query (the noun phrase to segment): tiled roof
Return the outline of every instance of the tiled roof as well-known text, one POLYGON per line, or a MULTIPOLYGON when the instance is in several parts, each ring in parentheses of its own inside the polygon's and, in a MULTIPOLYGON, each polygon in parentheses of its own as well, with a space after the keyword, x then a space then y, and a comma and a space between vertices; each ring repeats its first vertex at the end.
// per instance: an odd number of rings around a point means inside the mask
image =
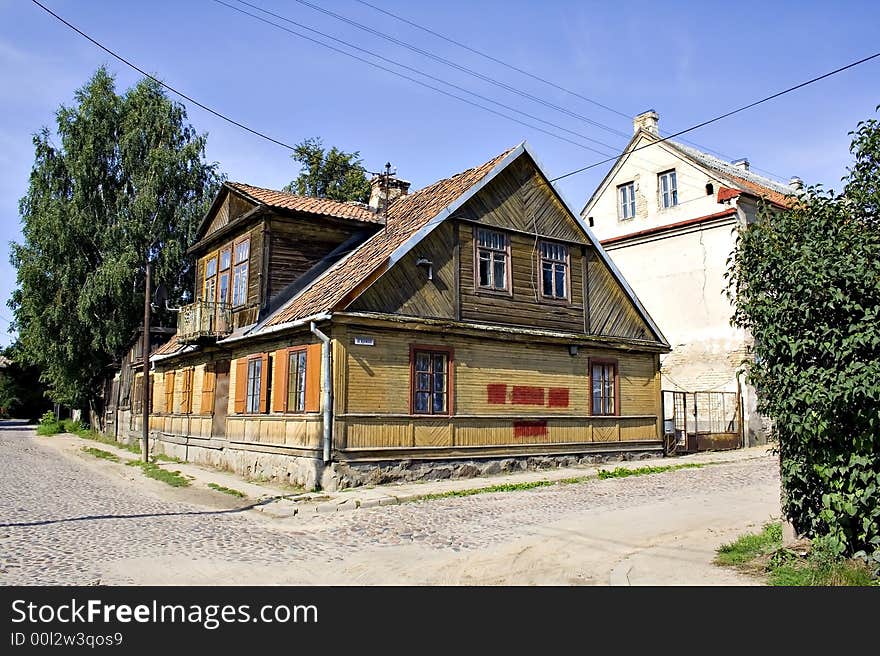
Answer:
POLYGON ((795 198, 793 189, 786 184, 766 177, 761 176, 699 150, 674 141, 666 141, 666 143, 681 151, 701 164, 717 172, 747 193, 763 198, 773 203, 787 207, 793 204, 795 198))
POLYGON ((483 164, 433 184, 416 192, 398 198, 388 206, 386 226, 368 239, 345 258, 336 263, 299 294, 277 311, 264 325, 269 326, 281 324, 331 310, 385 264, 392 253, 442 211, 483 178, 514 149, 510 149, 483 164))
POLYGON ((170 339, 155 350, 152 355, 165 355, 174 353, 184 347, 177 341, 177 334, 175 333, 170 339))
POLYGON ((301 196, 287 192, 263 188, 236 182, 226 182, 227 186, 243 194, 258 203, 274 208, 303 212, 371 223, 382 223, 381 216, 360 204, 310 197, 301 196))

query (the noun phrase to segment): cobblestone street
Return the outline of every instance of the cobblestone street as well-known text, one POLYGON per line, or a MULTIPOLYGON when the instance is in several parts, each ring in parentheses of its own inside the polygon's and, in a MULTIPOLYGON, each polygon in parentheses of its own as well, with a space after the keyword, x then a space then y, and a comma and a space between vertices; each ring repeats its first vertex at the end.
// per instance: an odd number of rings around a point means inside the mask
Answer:
POLYGON ((649 568, 647 556, 677 560, 670 567, 700 572, 686 555, 705 566, 706 576, 718 569, 717 578, 705 583, 731 583, 733 575, 705 563, 718 544, 778 513, 778 471, 773 456, 652 475, 412 503, 280 520, 252 511, 168 498, 156 492, 157 482, 111 475, 87 459, 57 453, 29 428, 2 425, 0 437, 0 584, 149 584, 570 583, 606 584, 623 570, 635 584, 634 575, 649 568))

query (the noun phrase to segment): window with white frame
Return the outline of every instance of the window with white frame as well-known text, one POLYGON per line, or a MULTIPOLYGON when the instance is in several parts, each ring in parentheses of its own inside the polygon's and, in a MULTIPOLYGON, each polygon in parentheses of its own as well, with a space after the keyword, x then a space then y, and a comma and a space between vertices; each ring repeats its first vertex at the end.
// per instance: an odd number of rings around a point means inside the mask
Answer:
POLYGON ((248 359, 247 374, 246 403, 246 412, 251 413, 258 413, 262 410, 260 402, 261 396, 262 368, 262 359, 248 359))
POLYGON ((504 233, 480 228, 477 232, 477 283, 479 288, 497 291, 508 291, 508 265, 509 251, 507 237, 504 233))
POLYGON ((233 306, 239 306, 244 305, 247 299, 248 276, 249 254, 249 239, 247 239, 235 244, 234 251, 233 286, 233 306))
POLYGON ((618 186, 618 195, 619 215, 621 219, 632 219, 635 215, 636 210, 635 189, 635 185, 633 181, 622 185, 618 186))
POLYGON ((658 184, 661 208, 669 208, 678 204, 677 187, 676 172, 675 169, 659 174, 658 179, 658 184))
POLYGON ((541 256, 542 288, 542 297, 554 299, 563 300, 568 299, 568 247, 563 245, 547 242, 541 242, 540 246, 541 256))

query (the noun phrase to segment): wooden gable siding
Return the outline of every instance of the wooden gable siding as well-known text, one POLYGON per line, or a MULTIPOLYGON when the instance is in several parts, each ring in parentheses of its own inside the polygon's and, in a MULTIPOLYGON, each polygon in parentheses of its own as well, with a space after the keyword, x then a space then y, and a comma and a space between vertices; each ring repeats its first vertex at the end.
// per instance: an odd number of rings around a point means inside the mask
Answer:
POLYGON ((346 309, 356 311, 368 311, 434 318, 455 318, 456 275, 454 226, 447 222, 436 229, 403 258, 386 272, 346 309), (432 262, 433 280, 427 281, 427 267, 415 265, 419 258, 426 258, 432 262))
POLYGON ((310 269, 324 257, 352 236, 356 229, 351 227, 332 225, 326 223, 318 224, 303 218, 286 219, 275 216, 269 222, 269 236, 270 240, 266 302, 310 269))
POLYGON ((642 318, 622 287, 616 280, 607 266, 599 257, 595 249, 589 249, 586 262, 588 295, 587 312, 587 332, 597 335, 641 339, 652 339, 652 331, 642 318))
POLYGON ((255 207, 255 205, 237 195, 237 194, 227 191, 225 198, 217 210, 216 214, 210 222, 202 238, 206 237, 214 232, 227 225, 232 221, 241 216, 255 207))
POLYGON ((508 232, 510 244, 510 258, 512 294, 503 295, 479 290, 475 274, 475 262, 474 230, 472 224, 462 223, 460 227, 460 290, 461 320, 468 321, 532 327, 579 333, 584 333, 583 284, 583 257, 579 245, 569 245, 570 303, 560 303, 547 301, 541 298, 541 276, 539 256, 534 237, 508 232))
POLYGON ((589 243, 586 235, 537 170, 526 157, 521 157, 508 167, 457 211, 453 214, 452 218, 479 222, 486 225, 517 230, 563 241, 584 244, 589 243))

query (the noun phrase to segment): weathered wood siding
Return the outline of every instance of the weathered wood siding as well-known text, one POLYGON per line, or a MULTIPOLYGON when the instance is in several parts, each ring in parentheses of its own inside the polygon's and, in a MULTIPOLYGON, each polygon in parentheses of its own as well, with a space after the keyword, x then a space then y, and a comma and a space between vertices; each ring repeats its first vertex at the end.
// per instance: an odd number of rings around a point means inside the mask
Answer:
POLYGON ((434 318, 455 318, 456 284, 454 226, 447 222, 436 229, 403 258, 386 272, 346 309, 353 311, 366 311, 434 318), (422 257, 432 262, 432 281, 427 280, 427 270, 425 266, 417 266, 416 262, 422 257))
POLYGON ((573 244, 569 246, 571 300, 567 303, 548 302, 541 297, 541 276, 539 254, 536 248, 534 237, 509 232, 512 295, 504 295, 482 291, 478 288, 475 272, 475 237, 473 225, 464 223, 459 227, 460 240, 461 320, 521 326, 579 333, 584 333, 583 282, 583 268, 581 247, 573 244))
POLYGON ((203 238, 208 236, 214 232, 227 225, 232 221, 241 216, 255 207, 252 203, 227 190, 225 199, 221 203, 215 215, 204 232, 203 238))
POLYGON ((479 222, 484 225, 513 229, 562 241, 586 244, 588 239, 579 225, 526 156, 522 156, 508 167, 452 215, 451 219, 460 219, 479 222))
POLYGON ((659 362, 656 354, 580 348, 577 355, 571 356, 566 345, 545 345, 389 330, 348 328, 334 331, 342 369, 337 366, 336 411, 340 417, 335 441, 337 448, 364 449, 435 447, 463 447, 641 441, 658 439, 660 404, 659 362), (453 417, 410 416, 410 345, 452 347, 453 417), (614 358, 618 362, 621 417, 590 417, 589 358, 614 358), (374 346, 354 345, 354 336, 373 336, 374 346))
POLYGON ((343 242, 350 238, 357 228, 323 221, 319 223, 302 218, 288 218, 275 216, 269 222, 269 259, 267 289, 265 301, 269 300, 310 269, 343 242))
POLYGON ((586 262, 588 298, 586 315, 588 332, 596 335, 622 337, 648 340, 652 338, 652 332, 638 312, 622 286, 614 278, 610 270, 600 258, 595 250, 589 249, 586 262))

